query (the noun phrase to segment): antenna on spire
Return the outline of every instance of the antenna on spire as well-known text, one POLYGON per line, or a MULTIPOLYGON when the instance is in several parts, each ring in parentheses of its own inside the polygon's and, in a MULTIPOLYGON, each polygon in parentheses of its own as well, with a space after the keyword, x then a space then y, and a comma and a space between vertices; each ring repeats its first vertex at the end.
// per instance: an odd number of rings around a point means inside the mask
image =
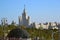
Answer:
POLYGON ((24 3, 24 7, 25 9, 25 5, 24 3))
POLYGON ((25 3, 24 5, 24 11, 25 9, 25 3))

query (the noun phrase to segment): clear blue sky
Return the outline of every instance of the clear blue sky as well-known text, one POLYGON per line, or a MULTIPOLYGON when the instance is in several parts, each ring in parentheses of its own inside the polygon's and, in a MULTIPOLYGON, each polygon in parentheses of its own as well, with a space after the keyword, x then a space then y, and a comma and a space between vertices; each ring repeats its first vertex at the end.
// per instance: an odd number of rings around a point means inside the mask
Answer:
POLYGON ((7 18, 9 24, 10 23, 11 23, 12 20, 16 21, 18 24, 18 16, 21 16, 24 8, 24 3, 26 6, 26 10, 27 16, 28 14, 31 18, 30 21, 39 23, 40 22, 56 22, 54 21, 59 22, 60 22, 60 0, 0 0, 0 20, 3 18, 7 18))

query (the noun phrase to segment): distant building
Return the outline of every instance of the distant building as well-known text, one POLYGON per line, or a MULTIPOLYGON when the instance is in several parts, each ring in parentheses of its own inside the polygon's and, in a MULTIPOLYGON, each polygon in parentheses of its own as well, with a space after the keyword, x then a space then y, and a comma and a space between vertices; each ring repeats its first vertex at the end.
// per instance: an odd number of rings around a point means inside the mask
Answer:
POLYGON ((29 26, 37 29, 41 28, 40 27, 40 25, 34 22, 35 23, 33 23, 29 26))
POLYGON ((48 22, 47 24, 45 23, 41 23, 40 26, 41 27, 44 29, 48 29, 48 22))
POLYGON ((22 25, 28 27, 30 22, 29 19, 30 21, 30 17, 28 16, 27 15, 25 11, 25 7, 22 14, 23 15, 18 17, 19 19, 19 25, 22 25))
POLYGON ((18 17, 19 21, 19 26, 25 26, 30 28, 33 27, 37 28, 37 29, 41 27, 41 28, 46 29, 56 29, 60 28, 60 26, 59 28, 60 24, 59 26, 57 22, 50 22, 38 24, 36 23, 31 23, 30 25, 30 18, 31 17, 27 16, 25 9, 25 7, 22 14, 23 15, 18 17))
POLYGON ((56 23, 50 22, 48 28, 49 29, 58 29, 57 23, 55 22, 56 23))
POLYGON ((60 29, 60 24, 57 25, 58 29, 60 29))
POLYGON ((1 23, 2 27, 4 25, 8 25, 7 20, 6 18, 2 18, 1 23))
POLYGON ((12 21, 11 25, 15 25, 16 27, 16 22, 14 21, 12 21))

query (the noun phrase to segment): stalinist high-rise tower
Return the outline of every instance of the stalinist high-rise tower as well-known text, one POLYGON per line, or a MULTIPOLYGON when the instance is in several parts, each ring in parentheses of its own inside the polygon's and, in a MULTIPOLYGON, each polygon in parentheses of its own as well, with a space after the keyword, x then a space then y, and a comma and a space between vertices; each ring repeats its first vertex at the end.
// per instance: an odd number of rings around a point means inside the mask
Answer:
POLYGON ((30 18, 31 17, 27 16, 25 9, 25 6, 23 11, 22 16, 19 16, 19 25, 21 26, 22 25, 28 27, 30 22, 29 23, 30 18))

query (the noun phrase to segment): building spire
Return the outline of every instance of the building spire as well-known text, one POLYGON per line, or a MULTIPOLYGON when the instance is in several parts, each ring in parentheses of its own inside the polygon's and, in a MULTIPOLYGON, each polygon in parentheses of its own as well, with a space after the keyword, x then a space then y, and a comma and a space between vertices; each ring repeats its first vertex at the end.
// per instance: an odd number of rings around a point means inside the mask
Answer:
POLYGON ((24 10, 25 8, 25 3, 24 5, 24 10))
POLYGON ((24 6, 24 14, 25 12, 25 4, 24 6))
POLYGON ((23 15, 26 15, 25 6, 24 4, 24 6, 23 15))

